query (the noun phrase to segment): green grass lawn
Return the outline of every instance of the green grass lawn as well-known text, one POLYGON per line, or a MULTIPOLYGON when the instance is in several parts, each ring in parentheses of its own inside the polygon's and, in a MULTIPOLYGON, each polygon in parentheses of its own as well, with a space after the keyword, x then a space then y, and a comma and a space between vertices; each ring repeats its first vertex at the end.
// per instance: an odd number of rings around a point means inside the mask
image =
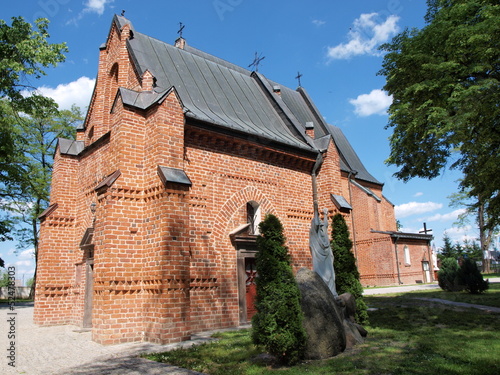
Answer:
POLYGON ((386 295, 366 296, 365 300, 371 309, 370 316, 369 335, 365 343, 334 358, 318 361, 306 361, 294 367, 276 367, 254 360, 264 349, 252 345, 249 329, 218 334, 218 341, 175 351, 150 355, 147 358, 191 369, 213 375, 248 374, 297 374, 384 374, 495 375, 500 374, 500 314, 488 314, 475 309, 457 309, 446 305, 432 304, 413 298, 418 297, 440 298, 496 306, 500 297, 500 284, 492 284, 490 290, 478 297, 467 294, 444 294, 440 291, 407 293, 402 295, 386 295))
MULTIPOLYGON (((449 292, 438 289, 431 290, 414 291, 407 293, 396 293, 390 295, 392 296, 399 296, 409 298, 435 298, 458 302, 462 302, 481 305, 500 307, 500 283, 491 283, 488 290, 484 293, 474 295, 463 291, 461 292, 449 292)), ((365 299, 369 297, 366 295, 365 299)))

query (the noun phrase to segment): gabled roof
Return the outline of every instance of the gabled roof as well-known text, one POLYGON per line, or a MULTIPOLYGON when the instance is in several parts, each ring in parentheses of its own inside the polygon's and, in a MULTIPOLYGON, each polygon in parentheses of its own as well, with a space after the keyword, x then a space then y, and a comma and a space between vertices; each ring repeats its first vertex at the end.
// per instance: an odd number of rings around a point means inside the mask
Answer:
POLYGON ((156 85, 153 92, 141 93, 121 88, 120 93, 127 104, 145 108, 161 100, 173 87, 181 100, 186 117, 199 121, 244 134, 250 138, 266 140, 314 152, 322 151, 322 146, 327 145, 326 136, 331 136, 335 143, 340 154, 342 171, 348 172, 357 171, 355 179, 376 184, 383 185, 368 172, 340 129, 327 124, 304 88, 300 87, 296 90, 281 85, 268 79, 261 74, 253 72, 185 44, 184 49, 176 47, 136 31, 130 21, 121 16, 115 16, 113 21, 120 29, 128 23, 134 34, 127 42, 129 52, 136 69, 140 75, 148 71, 154 76, 156 85), (314 141, 304 134, 307 123, 313 123, 316 140, 314 141), (274 87, 279 87, 281 95, 273 94, 274 87))
POLYGON ((348 172, 356 171, 355 180, 360 180, 380 185, 383 184, 369 173, 363 164, 340 128, 330 125, 328 127, 331 134, 339 151, 341 159, 341 170, 348 172))
POLYGON ((260 137, 302 149, 315 150, 312 146, 295 134, 290 121, 282 118, 265 95, 261 86, 255 76, 251 72, 219 59, 209 58, 207 54, 199 52, 192 48, 183 50, 135 31, 134 38, 128 41, 129 51, 135 64, 136 68, 141 75, 148 69, 156 79, 155 92, 162 93, 171 88, 175 88, 185 108, 186 117, 244 133, 253 136, 260 137))

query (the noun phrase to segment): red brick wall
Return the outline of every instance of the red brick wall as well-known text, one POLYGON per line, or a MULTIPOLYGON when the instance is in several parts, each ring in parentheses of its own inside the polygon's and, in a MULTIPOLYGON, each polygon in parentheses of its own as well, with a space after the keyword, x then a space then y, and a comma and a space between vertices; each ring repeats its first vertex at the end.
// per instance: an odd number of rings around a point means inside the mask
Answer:
MULTIPOLYGON (((93 340, 107 344, 143 340, 161 343, 178 341, 188 338, 191 332, 239 325, 239 313, 237 269, 237 250, 228 235, 246 222, 246 204, 253 201, 260 205, 262 217, 270 212, 279 217, 283 224, 294 268, 311 267, 308 237, 313 212, 311 172, 316 157, 294 150, 276 150, 248 139, 219 134, 199 127, 197 123, 186 123, 179 99, 174 89, 160 105, 145 111, 125 107, 116 95, 118 87, 141 90, 141 81, 130 62, 125 46, 129 33, 128 25, 119 30, 113 25, 106 47, 100 53, 98 79, 85 124, 87 129, 78 135, 88 148, 78 157, 57 154, 55 159, 51 203, 58 203, 58 208, 44 219, 41 225, 38 281, 34 320, 38 324, 82 324, 85 284, 85 255, 79 244, 87 228, 94 226, 93 340), (184 169, 193 186, 161 182, 157 170, 158 166, 184 169), (113 183, 96 191, 96 187, 108 176, 117 171, 122 173, 113 183), (95 220, 90 208, 96 202, 95 220)), ((336 212, 329 194, 340 194, 351 201, 354 215, 345 217, 356 241, 355 251, 364 284, 395 284, 394 248, 388 235, 372 234, 370 230, 395 230, 393 207, 384 199, 380 203, 356 187, 349 187, 346 176, 341 177, 338 152, 333 142, 326 154, 318 178, 320 209, 328 208, 330 217, 336 212)), ((150 89, 151 77, 146 75, 143 88, 150 89)), ((381 187, 374 185, 369 187, 381 197, 381 187)))
POLYGON ((232 326, 239 324, 239 315, 236 260, 237 252, 229 237, 230 232, 246 222, 246 203, 253 201, 261 205, 262 217, 267 213, 272 213, 279 217, 283 224, 295 267, 310 266, 308 239, 309 226, 312 215, 312 202, 310 169, 314 160, 301 160, 267 150, 262 150, 260 146, 251 142, 198 129, 188 124, 186 138, 185 171, 193 182, 190 192, 191 260, 191 315, 193 331, 232 326))

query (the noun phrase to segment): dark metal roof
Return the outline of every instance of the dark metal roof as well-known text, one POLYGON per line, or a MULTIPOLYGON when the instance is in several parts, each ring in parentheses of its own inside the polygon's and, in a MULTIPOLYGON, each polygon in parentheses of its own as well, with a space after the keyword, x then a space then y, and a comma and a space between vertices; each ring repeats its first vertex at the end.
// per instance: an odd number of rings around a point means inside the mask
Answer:
POLYGON ((84 142, 82 141, 78 141, 61 138, 58 139, 58 143, 60 150, 61 154, 63 154, 75 156, 79 155, 83 150, 84 148, 84 142))
POLYGON ((156 86, 153 92, 141 93, 121 88, 120 92, 125 103, 144 109, 159 101, 174 87, 181 100, 186 117, 234 131, 254 139, 269 140, 308 151, 317 152, 320 145, 328 145, 327 141, 318 143, 316 139, 328 136, 332 137, 340 154, 340 169, 347 172, 356 171, 356 180, 383 185, 368 172, 340 129, 327 124, 306 91, 301 87, 294 90, 267 79, 262 75, 248 70, 185 44, 184 50, 136 31, 130 21, 123 17, 115 15, 113 21, 120 29, 128 24, 133 32, 133 37, 127 41, 128 49, 137 70, 141 76, 147 69, 156 78, 156 86), (316 140, 314 144, 305 134, 306 123, 313 123, 316 140), (280 87, 281 96, 272 93, 274 85, 280 87))
POLYGON ((331 199, 338 209, 352 210, 352 206, 349 203, 343 196, 331 194, 331 199))
POLYGON ((433 240, 434 236, 429 234, 415 233, 406 232, 390 231, 381 231, 373 230, 372 228, 371 232, 374 233, 387 234, 391 236, 391 238, 396 239, 400 239, 421 240, 429 241, 433 240))
POLYGON ((363 164, 340 128, 330 125, 328 127, 331 134, 339 151, 341 159, 341 169, 346 172, 356 171, 355 179, 382 185, 383 184, 369 173, 363 164))
POLYGON ((119 88, 119 92, 122 98, 123 104, 133 106, 144 110, 149 108, 152 105, 162 100, 171 90, 167 90, 162 93, 160 92, 139 92, 121 87, 119 88))
POLYGON ((174 87, 182 100, 187 117, 260 137, 302 149, 313 150, 313 147, 293 134, 289 127, 264 94, 262 88, 250 72, 234 65, 200 52, 191 48, 183 50, 135 31, 134 38, 128 41, 129 51, 140 75, 149 70, 156 79, 155 92, 161 93, 174 87))
POLYGON ((187 175, 184 170, 180 169, 162 166, 158 166, 158 174, 160 178, 165 185, 168 183, 177 183, 190 186, 193 184, 187 175))

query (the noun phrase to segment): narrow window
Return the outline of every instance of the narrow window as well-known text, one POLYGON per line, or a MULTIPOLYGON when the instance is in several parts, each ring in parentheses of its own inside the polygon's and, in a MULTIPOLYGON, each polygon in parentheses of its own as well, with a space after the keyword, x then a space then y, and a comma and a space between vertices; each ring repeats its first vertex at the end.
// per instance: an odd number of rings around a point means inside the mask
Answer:
POLYGON ((256 202, 252 201, 247 203, 247 223, 249 223, 250 224, 249 229, 249 233, 252 234, 259 234, 259 230, 258 226, 261 220, 261 212, 259 204, 256 202))
POLYGON ((404 247, 404 255, 405 265, 411 265, 410 251, 408 246, 406 244, 404 247))

